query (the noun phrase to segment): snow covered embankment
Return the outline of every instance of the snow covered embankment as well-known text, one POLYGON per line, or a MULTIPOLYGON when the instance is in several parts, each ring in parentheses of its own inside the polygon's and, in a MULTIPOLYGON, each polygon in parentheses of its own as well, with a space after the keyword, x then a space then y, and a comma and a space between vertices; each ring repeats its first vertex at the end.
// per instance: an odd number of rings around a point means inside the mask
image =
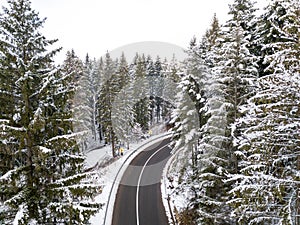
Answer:
MULTIPOLYGON (((90 219, 91 225, 100 225, 98 224, 110 225, 112 220, 114 204, 116 195, 121 178, 127 167, 133 158, 135 157, 142 151, 156 142, 164 139, 168 136, 170 136, 170 132, 157 135, 153 136, 139 143, 133 144, 130 146, 129 150, 125 149, 124 155, 109 165, 103 168, 98 168, 98 172, 100 175, 100 182, 103 186, 102 193, 97 196, 95 200, 99 202, 105 203, 105 206, 94 216, 90 219)), ((96 164, 103 163, 103 160, 108 160, 111 158, 110 147, 104 147, 87 153, 87 165, 91 167, 96 164)))

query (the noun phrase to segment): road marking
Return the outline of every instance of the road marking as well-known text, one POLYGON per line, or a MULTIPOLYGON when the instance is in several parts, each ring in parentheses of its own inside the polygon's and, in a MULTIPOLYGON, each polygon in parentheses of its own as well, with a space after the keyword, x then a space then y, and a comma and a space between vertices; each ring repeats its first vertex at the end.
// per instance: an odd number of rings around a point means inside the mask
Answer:
POLYGON ((139 197, 139 192, 140 184, 143 172, 144 172, 145 168, 150 160, 160 151, 164 148, 170 144, 167 144, 165 145, 160 148, 155 152, 151 155, 145 163, 143 167, 139 176, 138 182, 137 184, 136 201, 136 215, 137 225, 140 225, 139 220, 139 205, 138 201, 139 199, 138 195, 139 197))

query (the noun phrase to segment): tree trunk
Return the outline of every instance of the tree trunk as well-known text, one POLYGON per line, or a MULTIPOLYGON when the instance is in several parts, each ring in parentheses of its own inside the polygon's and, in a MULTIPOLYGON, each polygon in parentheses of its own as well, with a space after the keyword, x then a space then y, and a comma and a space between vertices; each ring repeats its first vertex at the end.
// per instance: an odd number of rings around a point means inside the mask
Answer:
MULTIPOLYGON (((300 225, 300 184, 298 184, 297 193, 296 208, 296 214, 295 223, 296 225, 300 225)), ((300 155, 298 155, 297 158, 297 170, 300 171, 300 155)))
POLYGON ((112 153, 113 157, 116 157, 115 148, 115 136, 113 131, 111 127, 111 132, 110 130, 111 135, 111 139, 112 149, 112 153))
POLYGON ((96 101, 96 97, 94 94, 93 99, 93 125, 92 123, 93 131, 94 139, 96 142, 97 138, 97 121, 96 116, 97 108, 96 104, 97 100, 96 101))
POLYGON ((26 183, 27 181, 26 186, 25 188, 27 192, 26 195, 27 200, 29 217, 34 218, 38 211, 38 208, 36 203, 33 199, 37 196, 34 190, 35 187, 34 172, 33 155, 34 157, 33 150, 34 140, 33 135, 31 132, 30 124, 31 120, 32 108, 29 93, 30 88, 27 80, 22 88, 22 92, 24 104, 23 124, 22 125, 26 128, 27 132, 24 136, 25 147, 26 151, 26 179, 27 177, 26 183))

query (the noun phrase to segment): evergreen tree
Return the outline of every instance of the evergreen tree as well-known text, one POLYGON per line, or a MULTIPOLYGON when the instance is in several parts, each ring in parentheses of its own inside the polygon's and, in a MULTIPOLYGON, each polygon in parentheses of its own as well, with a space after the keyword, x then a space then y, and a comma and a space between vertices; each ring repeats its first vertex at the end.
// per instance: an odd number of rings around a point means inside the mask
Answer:
MULTIPOLYGON (((283 1, 272 0, 270 4, 264 9, 264 13, 262 13, 257 24, 256 50, 260 58, 259 65, 259 72, 260 76, 269 75, 267 74, 273 73, 272 69, 274 69, 274 61, 273 61, 275 54, 279 49, 283 47, 290 50, 288 54, 293 54, 292 62, 288 62, 289 64, 296 63, 297 65, 297 55, 296 43, 299 24, 299 2, 294 0, 283 1), (294 33, 292 38, 286 33, 294 33), (289 8, 290 4, 293 7, 289 8)), ((299 33, 298 36, 299 39, 299 33)))
POLYGON ((162 110, 164 103, 164 99, 162 98, 165 84, 165 80, 163 76, 162 77, 162 72, 163 66, 161 61, 160 60, 159 56, 158 55, 154 64, 154 68, 155 84, 154 89, 155 87, 154 104, 156 109, 155 110, 154 114, 156 118, 156 123, 158 123, 162 118, 161 119, 162 114, 162 110))
POLYGON ((31 7, 30 0, 8 0, 8 7, 3 9, 0 18, 0 39, 1 97, 0 140, 1 162, 3 161, 0 172, 0 183, 1 187, 0 198, 1 213, 0 217, 1 223, 8 224, 16 223, 21 224, 37 223, 42 224, 74 224, 87 223, 91 214, 95 213, 97 209, 90 199, 95 190, 86 180, 88 174, 83 174, 83 164, 84 158, 76 143, 76 135, 73 131, 70 107, 70 99, 74 89, 66 85, 73 77, 63 73, 53 66, 53 57, 60 49, 48 50, 56 40, 47 40, 39 31, 44 22, 31 7))
POLYGON ((220 61, 220 46, 221 34, 219 33, 219 39, 207 54, 209 55, 210 59, 208 66, 210 67, 210 75, 205 84, 205 90, 203 112, 206 117, 205 122, 201 128, 201 139, 199 142, 198 151, 202 154, 198 156, 198 190, 198 198, 196 202, 198 206, 199 220, 200 224, 231 224, 232 222, 229 217, 229 210, 230 210, 226 204, 227 198, 227 192, 229 187, 224 184, 224 179, 229 169, 228 165, 229 161, 228 142, 229 142, 227 129, 227 108, 230 106, 223 95, 223 90, 226 90, 226 85, 220 82, 220 71, 217 66, 220 61))
POLYGON ((99 94, 98 105, 98 119, 104 134, 105 143, 112 143, 112 154, 114 157, 116 156, 115 149, 116 136, 112 124, 112 106, 114 98, 118 91, 118 84, 116 78, 116 64, 112 59, 108 51, 105 56, 104 62, 103 73, 103 83, 99 94))
POLYGON ((149 100, 148 98, 149 104, 149 113, 148 111, 150 123, 151 125, 155 123, 155 117, 156 93, 156 86, 157 78, 154 63, 150 55, 148 55, 146 61, 146 77, 149 83, 149 100))
POLYGON ((125 57, 124 53, 122 53, 119 64, 117 70, 117 77, 119 85, 118 91, 117 95, 114 100, 112 110, 112 121, 114 130, 119 140, 127 144, 127 148, 129 148, 129 144, 132 140, 132 129, 134 125, 134 120, 133 101, 132 97, 133 93, 131 80, 130 78, 128 65, 125 57))
POLYGON ((78 57, 73 49, 71 51, 67 51, 65 60, 64 61, 62 65, 62 68, 63 72, 73 78, 73 84, 75 89, 80 84, 78 84, 83 72, 83 65, 82 60, 78 57))
POLYGON ((299 78, 292 77, 291 74, 287 74, 283 77, 279 76, 266 77, 259 79, 259 90, 257 94, 250 99, 246 116, 237 121, 237 126, 243 127, 243 131, 236 142, 239 144, 241 161, 239 166, 242 167, 241 174, 231 178, 235 181, 239 181, 236 186, 232 191, 236 197, 232 200, 236 206, 235 215, 238 217, 241 224, 247 223, 260 224, 297 224, 297 203, 299 188, 297 184, 299 165, 299 138, 296 130, 299 130, 299 78))
MULTIPOLYGON (((206 96, 207 100, 205 106, 207 110, 206 114, 208 118, 206 123, 202 129, 203 138, 201 139, 199 149, 203 153, 199 163, 201 166, 199 178, 200 188, 199 208, 200 212, 200 222, 214 224, 232 224, 233 222, 229 215, 231 210, 227 203, 229 197, 228 192, 231 187, 231 183, 224 183, 225 178, 236 170, 237 159, 234 155, 234 150, 232 144, 230 125, 239 115, 238 106, 244 103, 253 88, 253 83, 256 74, 255 65, 255 57, 250 53, 249 46, 249 36, 247 32, 247 26, 244 25, 246 19, 254 18, 252 4, 248 1, 236 1, 230 7, 231 9, 229 13, 233 15, 224 28, 222 33, 214 16, 212 27, 206 34, 202 43, 202 48, 204 52, 201 56, 205 59, 212 72, 211 77, 208 81, 206 96), (210 39, 208 34, 213 35, 210 39), (205 40, 214 40, 212 42, 205 40)), ((248 21, 250 24, 254 22, 248 21)))
POLYGON ((100 67, 100 63, 94 59, 94 60, 86 64, 86 69, 85 74, 86 72, 86 85, 83 86, 87 99, 87 108, 89 117, 87 122, 88 122, 89 131, 91 132, 94 139, 95 140, 97 140, 97 119, 96 121, 97 113, 97 105, 98 97, 100 90, 101 86, 101 82, 102 72, 100 67))
POLYGON ((227 144, 224 143, 229 153, 231 168, 231 172, 237 172, 237 158, 234 153, 234 149, 232 143, 232 138, 230 133, 240 132, 236 129, 230 130, 230 125, 236 121, 241 115, 239 108, 242 105, 253 95, 255 82, 258 76, 257 61, 257 57, 251 53, 251 45, 250 41, 252 40, 253 33, 249 34, 249 25, 245 25, 245 20, 249 24, 255 24, 254 10, 252 2, 248 0, 235 0, 232 6, 231 4, 229 14, 233 16, 225 25, 228 31, 223 35, 224 41, 222 44, 220 52, 221 56, 219 63, 218 62, 220 73, 218 80, 224 87, 222 94, 224 97, 227 104, 227 123, 226 128, 227 144))
POLYGON ((185 62, 185 69, 178 86, 179 92, 177 96, 178 101, 173 116, 173 120, 175 123, 173 139, 175 150, 181 149, 178 158, 179 161, 185 161, 184 171, 182 171, 182 175, 184 178, 180 186, 181 189, 187 189, 191 195, 189 208, 198 209, 199 203, 199 189, 198 191, 199 184, 198 180, 199 170, 198 158, 200 153, 198 150, 199 141, 201 137, 201 128, 204 124, 206 119, 204 107, 206 101, 205 96, 205 88, 204 84, 207 82, 208 74, 208 67, 204 60, 205 59, 199 56, 203 53, 201 48, 196 43, 196 39, 193 38, 187 51, 188 56, 185 62))
POLYGON ((104 135, 106 143, 111 143, 112 145, 113 156, 115 156, 115 146, 121 136, 124 141, 121 125, 118 121, 113 121, 117 118, 115 117, 122 112, 118 112, 117 106, 122 101, 118 97, 120 91, 128 84, 130 77, 128 71, 128 67, 126 59, 124 54, 121 55, 120 62, 118 59, 114 62, 110 57, 109 53, 107 53, 104 61, 103 74, 104 83, 101 87, 98 104, 99 112, 99 122, 103 130, 104 135), (118 103, 116 103, 116 98, 118 103))
POLYGON ((72 110, 72 112, 74 119, 74 131, 77 132, 81 131, 82 125, 79 121, 82 120, 83 114, 82 109, 83 93, 80 92, 81 84, 81 80, 83 76, 84 68, 84 66, 82 60, 78 58, 73 49, 72 51, 67 51, 66 56, 66 58, 63 63, 61 69, 63 74, 69 78, 67 83, 63 86, 69 86, 67 87, 71 88, 74 93, 74 98, 69 99, 70 103, 70 110, 72 110))
POLYGON ((175 83, 178 83, 182 74, 181 68, 182 68, 181 64, 176 58, 174 54, 170 62, 171 63, 166 64, 165 62, 166 66, 165 69, 163 71, 163 76, 169 79, 175 83))
POLYGON ((142 56, 138 56, 136 60, 133 75, 134 82, 133 91, 134 89, 133 96, 133 101, 135 102, 134 109, 134 113, 135 123, 142 128, 143 132, 149 129, 150 116, 149 115, 149 89, 148 89, 150 85, 148 80, 146 80, 147 72, 147 67, 145 57, 143 54, 142 56))
POLYGON ((206 32, 202 39, 200 44, 199 47, 201 55, 199 55, 200 59, 201 57, 209 67, 214 67, 215 61, 213 52, 215 52, 213 50, 216 46, 218 44, 221 32, 221 27, 219 23, 219 21, 216 15, 217 14, 214 14, 210 27, 206 32))
POLYGON ((241 174, 232 178, 238 184, 232 191, 235 197, 234 202, 237 206, 235 212, 241 224, 247 223, 256 224, 299 224, 299 186, 297 182, 299 178, 299 158, 299 126, 299 73, 300 69, 299 60, 299 23, 299 2, 289 1, 273 1, 268 7, 262 18, 267 18, 271 19, 260 23, 272 26, 271 33, 265 37, 264 43, 269 43, 261 49, 268 50, 264 52, 266 66, 262 76, 258 81, 257 93, 249 100, 248 104, 244 109, 247 114, 236 122, 236 126, 242 128, 241 134, 237 136, 236 142, 240 150, 240 154, 243 159, 240 163, 242 167, 241 174))
POLYGON ((160 97, 162 101, 161 110, 160 108, 162 118, 167 128, 172 124, 169 124, 169 123, 171 119, 171 114, 174 108, 175 108, 175 104, 176 100, 175 97, 177 93, 177 86, 181 76, 183 73, 183 67, 181 63, 177 61, 177 60, 174 54, 173 57, 171 61, 169 63, 166 58, 163 63, 161 65, 161 78, 158 78, 161 80, 160 89, 160 97))
POLYGON ((97 107, 98 96, 101 86, 101 79, 103 76, 101 61, 101 59, 99 63, 96 59, 91 60, 87 54, 84 65, 81 61, 81 67, 82 71, 77 83, 76 92, 74 103, 75 117, 77 121, 76 129, 82 133, 82 143, 84 149, 88 148, 87 144, 88 140, 87 140, 90 136, 94 140, 99 140, 101 136, 99 138, 98 133, 99 126, 97 122, 97 114, 98 116, 97 107))

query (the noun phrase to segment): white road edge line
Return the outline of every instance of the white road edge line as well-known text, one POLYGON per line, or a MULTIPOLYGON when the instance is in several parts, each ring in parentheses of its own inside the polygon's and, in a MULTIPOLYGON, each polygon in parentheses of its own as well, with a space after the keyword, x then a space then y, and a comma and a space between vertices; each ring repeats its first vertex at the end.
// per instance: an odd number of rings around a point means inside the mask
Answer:
POLYGON ((138 198, 139 194, 139 189, 142 176, 143 172, 144 172, 145 168, 150 160, 160 151, 164 148, 169 145, 169 143, 165 145, 160 148, 155 152, 151 155, 145 163, 143 167, 139 176, 138 182, 137 184, 136 201, 136 215, 137 225, 140 225, 139 220, 139 202, 138 204, 139 196, 138 198))
POLYGON ((119 184, 124 173, 128 166, 129 165, 125 165, 126 163, 131 161, 141 152, 155 143, 159 142, 157 141, 162 141, 166 139, 171 137, 171 133, 167 131, 167 133, 160 134, 152 137, 148 140, 135 148, 129 155, 125 156, 126 158, 124 162, 123 162, 116 175, 115 176, 110 192, 108 197, 108 201, 105 212, 104 220, 102 225, 110 225, 112 224, 112 220, 114 209, 115 204, 116 196, 119 186, 120 185, 116 185, 119 184))

